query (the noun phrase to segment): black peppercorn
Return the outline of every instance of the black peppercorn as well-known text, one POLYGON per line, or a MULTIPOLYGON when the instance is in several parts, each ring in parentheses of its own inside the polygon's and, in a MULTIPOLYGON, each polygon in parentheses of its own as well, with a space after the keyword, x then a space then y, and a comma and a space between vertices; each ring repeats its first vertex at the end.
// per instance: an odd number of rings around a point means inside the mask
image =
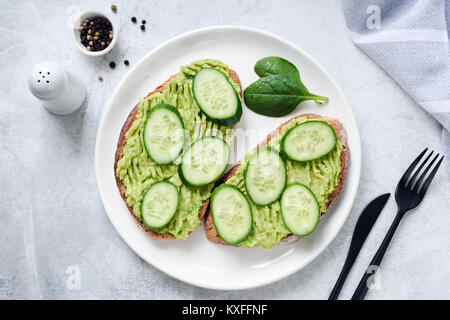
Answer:
POLYGON ((114 61, 111 61, 109 65, 112 69, 114 69, 116 65, 114 61))
POLYGON ((129 61, 128 60, 124 60, 124 63, 127 67, 129 65, 129 61))
POLYGON ((131 20, 133 23, 136 23, 137 20, 136 17, 132 17, 131 20))
POLYGON ((145 25, 141 25, 140 28, 143 32, 145 29, 145 25))
POLYGON ((105 49, 110 43, 114 36, 111 23, 104 17, 97 16, 95 17, 85 19, 80 27, 80 40, 83 45, 90 51, 100 51, 105 49))
POLYGON ((143 21, 141 22, 144 26, 146 24, 146 20, 142 20, 143 21))

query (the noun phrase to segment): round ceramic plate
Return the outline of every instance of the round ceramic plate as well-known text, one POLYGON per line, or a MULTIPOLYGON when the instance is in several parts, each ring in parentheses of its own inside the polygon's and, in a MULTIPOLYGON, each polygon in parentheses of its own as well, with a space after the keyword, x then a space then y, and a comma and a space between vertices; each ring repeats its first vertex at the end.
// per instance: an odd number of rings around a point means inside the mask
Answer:
POLYGON ((352 110, 341 90, 325 70, 309 55, 291 43, 267 32, 248 28, 229 26, 219 26, 192 31, 171 39, 146 55, 133 67, 119 84, 104 111, 98 131, 96 143, 95 160, 96 173, 99 191, 109 219, 126 243, 142 258, 157 268, 178 279, 201 287, 226 290, 251 288, 271 283, 300 270, 320 254, 330 243, 342 227, 351 209, 359 183, 361 162, 361 151, 359 133, 352 110), (302 103, 293 114, 280 118, 272 118, 259 115, 244 107, 243 115, 236 129, 249 133, 245 143, 234 142, 233 153, 234 161, 250 150, 271 131, 290 118, 301 113, 315 113, 340 119, 347 131, 351 158, 343 190, 336 202, 314 232, 309 236, 289 245, 276 246, 270 250, 239 248, 214 244, 207 240, 202 225, 186 240, 153 240, 143 232, 130 214, 120 195, 116 185, 113 167, 115 151, 120 131, 129 113, 139 100, 178 71, 180 66, 203 58, 219 59, 236 71, 244 89, 259 77, 252 71, 257 60, 267 56, 281 56, 294 63, 299 69, 302 80, 311 92, 329 97, 329 103, 319 105, 311 101, 302 103))

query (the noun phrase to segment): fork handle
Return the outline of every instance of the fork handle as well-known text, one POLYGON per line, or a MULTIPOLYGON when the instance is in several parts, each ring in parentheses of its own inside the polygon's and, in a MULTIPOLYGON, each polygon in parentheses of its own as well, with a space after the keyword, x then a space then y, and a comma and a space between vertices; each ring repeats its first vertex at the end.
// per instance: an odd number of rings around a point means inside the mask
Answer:
POLYGON ((368 272, 370 267, 379 267, 386 251, 400 222, 404 214, 403 212, 399 211, 379 248, 365 272, 359 284, 352 297, 352 300, 363 300, 368 290, 368 281, 372 274, 368 272))

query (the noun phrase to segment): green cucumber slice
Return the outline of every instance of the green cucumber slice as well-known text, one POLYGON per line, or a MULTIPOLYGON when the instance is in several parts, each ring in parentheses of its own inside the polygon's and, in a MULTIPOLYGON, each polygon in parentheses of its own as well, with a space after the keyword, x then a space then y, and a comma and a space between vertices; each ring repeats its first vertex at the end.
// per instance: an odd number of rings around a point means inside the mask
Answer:
POLYGON ((160 181, 153 184, 144 192, 141 205, 141 215, 143 222, 148 228, 158 230, 170 223, 174 216, 177 210, 179 201, 179 195, 177 187, 172 183, 168 181, 160 181))
POLYGON ((231 245, 235 245, 245 240, 252 230, 252 212, 251 207, 246 197, 239 189, 231 185, 223 184, 215 189, 211 198, 211 213, 216 230, 220 237, 226 242, 231 245))
POLYGON ((197 72, 192 83, 194 97, 202 112, 213 122, 220 125, 231 126, 238 122, 240 120, 242 113, 242 108, 239 96, 235 89, 222 72, 212 68, 203 68, 197 72))
POLYGON ((314 160, 322 157, 329 153, 336 147, 337 139, 336 133, 331 125, 324 121, 316 120, 311 120, 298 124, 287 132, 282 139, 280 148, 283 155, 287 158, 294 161, 303 162, 314 160))
POLYGON ((286 167, 284 161, 276 150, 270 147, 262 147, 251 156, 246 167, 244 180, 246 189, 249 196, 254 203, 261 206, 271 204, 279 199, 286 185, 286 167))
POLYGON ((171 163, 179 156, 183 148, 185 139, 184 126, 183 120, 177 109, 170 105, 166 104, 159 104, 150 110, 144 127, 143 136, 144 145, 148 155, 156 163, 162 165, 171 163))
POLYGON ((286 227, 290 232, 296 236, 305 236, 313 232, 317 226, 320 218, 320 207, 314 194, 307 186, 300 183, 292 183, 287 186, 281 198, 280 203, 282 217, 286 227))
POLYGON ((197 187, 207 185, 215 181, 222 176, 228 165, 230 154, 229 144, 219 137, 209 136, 198 140, 195 142, 187 149, 183 155, 181 164, 179 166, 179 176, 186 185, 197 187))

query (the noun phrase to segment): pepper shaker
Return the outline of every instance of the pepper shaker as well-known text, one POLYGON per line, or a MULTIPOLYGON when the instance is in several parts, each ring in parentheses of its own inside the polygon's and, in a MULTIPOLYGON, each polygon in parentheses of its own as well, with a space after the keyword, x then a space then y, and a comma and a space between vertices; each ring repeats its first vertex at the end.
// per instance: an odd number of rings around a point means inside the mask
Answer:
POLYGON ((34 66, 29 75, 28 80, 28 85, 32 94, 39 99, 44 107, 50 112, 59 115, 65 115, 73 112, 79 108, 84 101, 86 96, 86 88, 82 81, 75 75, 67 71, 57 63, 52 61, 45 61, 34 66))

